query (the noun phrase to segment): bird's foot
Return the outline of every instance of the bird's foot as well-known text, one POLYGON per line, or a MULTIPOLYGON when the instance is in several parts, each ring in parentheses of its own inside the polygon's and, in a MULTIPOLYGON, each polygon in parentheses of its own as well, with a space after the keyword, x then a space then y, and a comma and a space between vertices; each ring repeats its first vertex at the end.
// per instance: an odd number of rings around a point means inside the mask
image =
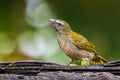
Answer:
POLYGON ((67 65, 70 66, 72 65, 70 64, 74 61, 73 60, 67 65))

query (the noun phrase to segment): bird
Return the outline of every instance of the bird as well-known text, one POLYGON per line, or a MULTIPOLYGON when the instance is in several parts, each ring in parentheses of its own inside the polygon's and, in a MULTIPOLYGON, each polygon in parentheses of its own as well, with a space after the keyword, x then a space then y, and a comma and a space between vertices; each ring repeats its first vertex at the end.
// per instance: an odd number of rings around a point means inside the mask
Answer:
POLYGON ((70 26, 66 21, 58 19, 53 19, 52 18, 48 19, 48 20, 55 29, 57 34, 57 39, 60 47, 67 56, 71 58, 71 63, 70 61, 69 65, 76 60, 86 61, 85 62, 87 63, 84 65, 91 65, 91 64, 95 65, 107 63, 107 60, 105 59, 101 56, 100 55, 96 50, 94 45, 89 41, 82 35, 73 31, 70 26))

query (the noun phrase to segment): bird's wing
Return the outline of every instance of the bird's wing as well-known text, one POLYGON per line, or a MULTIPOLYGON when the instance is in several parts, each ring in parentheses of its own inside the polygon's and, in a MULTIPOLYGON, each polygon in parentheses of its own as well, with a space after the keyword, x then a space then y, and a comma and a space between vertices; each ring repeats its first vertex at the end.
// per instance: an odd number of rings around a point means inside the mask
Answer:
POLYGON ((73 42, 73 44, 76 44, 74 45, 80 49, 89 51, 94 52, 96 53, 94 45, 90 42, 84 37, 81 35, 77 33, 73 32, 71 35, 71 38, 73 42))

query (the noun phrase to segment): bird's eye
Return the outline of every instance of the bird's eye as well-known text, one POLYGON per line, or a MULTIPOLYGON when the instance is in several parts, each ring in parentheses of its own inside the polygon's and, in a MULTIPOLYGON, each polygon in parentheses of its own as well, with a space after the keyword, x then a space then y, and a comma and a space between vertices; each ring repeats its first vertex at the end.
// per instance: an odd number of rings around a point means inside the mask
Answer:
POLYGON ((60 26, 63 24, 59 23, 57 24, 60 26))

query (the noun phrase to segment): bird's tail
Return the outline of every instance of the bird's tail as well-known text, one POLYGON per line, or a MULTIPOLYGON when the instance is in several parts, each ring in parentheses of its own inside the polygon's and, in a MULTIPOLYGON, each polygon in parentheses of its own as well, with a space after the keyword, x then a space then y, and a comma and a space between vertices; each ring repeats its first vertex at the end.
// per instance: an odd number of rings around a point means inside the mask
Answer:
POLYGON ((107 63, 107 60, 100 56, 101 55, 96 54, 94 58, 90 60, 90 64, 102 64, 107 63))

